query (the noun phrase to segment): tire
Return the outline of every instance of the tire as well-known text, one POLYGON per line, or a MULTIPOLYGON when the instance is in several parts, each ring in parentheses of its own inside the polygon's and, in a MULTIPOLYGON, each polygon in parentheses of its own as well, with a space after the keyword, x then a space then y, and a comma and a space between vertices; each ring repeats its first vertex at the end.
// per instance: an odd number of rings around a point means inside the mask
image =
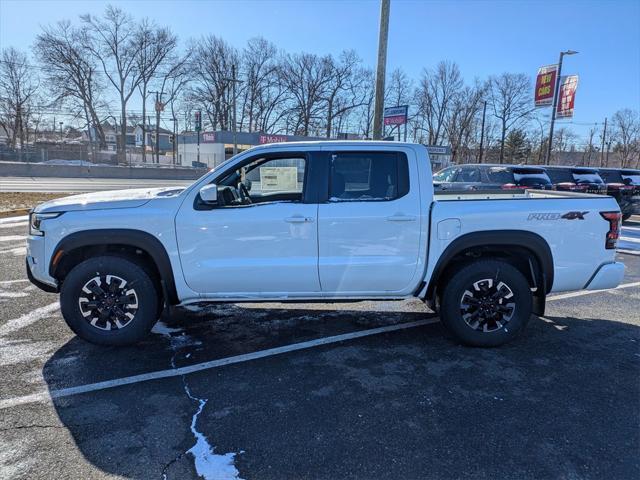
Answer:
POLYGON ((511 341, 524 329, 531 315, 532 307, 532 295, 528 281, 523 274, 510 264, 500 260, 477 260, 455 271, 443 291, 440 313, 441 320, 446 329, 463 344, 480 347, 495 347, 511 341))
POLYGON ((61 311, 64 319, 73 332, 81 338, 94 344, 118 346, 134 344, 146 336, 158 319, 158 293, 149 275, 141 266, 130 260, 116 256, 98 256, 84 261, 72 269, 66 277, 62 285, 60 296, 61 311))

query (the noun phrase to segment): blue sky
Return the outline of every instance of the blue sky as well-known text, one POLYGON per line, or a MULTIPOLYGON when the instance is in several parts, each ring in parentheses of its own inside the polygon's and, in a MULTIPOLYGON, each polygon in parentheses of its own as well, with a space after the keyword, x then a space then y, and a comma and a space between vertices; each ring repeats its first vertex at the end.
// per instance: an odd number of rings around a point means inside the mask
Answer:
MULTIPOLYGON (((580 74, 573 128, 583 134, 589 127, 581 124, 603 121, 604 117, 623 107, 640 109, 640 0, 594 1, 443 1, 391 0, 388 70, 401 66, 411 77, 418 78, 423 68, 433 66, 442 58, 457 62, 467 80, 504 72, 521 72, 534 76, 539 66, 557 62, 559 50, 570 49, 580 51, 579 55, 565 58, 563 73, 580 74)), ((41 26, 63 19, 75 19, 81 13, 100 13, 108 3, 119 5, 138 18, 146 16, 172 28, 182 40, 211 33, 222 37, 236 47, 242 47, 249 38, 261 35, 287 51, 305 51, 336 54, 345 49, 355 49, 367 65, 374 66, 376 57, 379 9, 379 0, 307 1, 208 1, 132 0, 128 1, 0 0, 0 47, 13 46, 25 49, 30 47, 41 26)))

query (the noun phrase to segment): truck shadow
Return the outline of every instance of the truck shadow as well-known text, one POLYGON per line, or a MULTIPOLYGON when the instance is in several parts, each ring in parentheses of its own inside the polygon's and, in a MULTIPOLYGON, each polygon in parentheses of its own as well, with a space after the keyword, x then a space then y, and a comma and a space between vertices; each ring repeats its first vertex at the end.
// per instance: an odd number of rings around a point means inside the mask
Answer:
MULTIPOLYGON (((438 324, 403 330, 178 377, 54 399, 55 410, 86 460, 105 473, 130 478, 197 478, 190 449, 196 442, 190 426, 198 404, 184 392, 187 384, 194 397, 208 400, 196 426, 219 455, 235 451, 235 464, 241 478, 439 478, 484 477, 536 478, 547 477, 639 478, 640 468, 635 452, 640 448, 639 417, 640 329, 634 325, 609 320, 546 317, 531 320, 526 332, 515 342, 497 349, 469 349, 452 343, 438 324)), ((255 311, 233 306, 211 308, 203 313, 181 312, 161 334, 132 349, 100 349, 74 338, 56 352, 45 365, 43 374, 50 390, 140 373, 181 366, 344 332, 424 318, 424 313, 259 308, 255 311)))

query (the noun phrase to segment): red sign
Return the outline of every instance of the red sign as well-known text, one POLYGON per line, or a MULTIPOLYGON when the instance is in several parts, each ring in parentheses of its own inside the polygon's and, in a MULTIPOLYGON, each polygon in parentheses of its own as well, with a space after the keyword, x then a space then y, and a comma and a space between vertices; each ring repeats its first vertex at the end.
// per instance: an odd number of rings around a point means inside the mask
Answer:
POLYGON ((551 106, 553 103, 554 92, 557 74, 557 65, 548 65, 540 68, 536 77, 535 94, 535 107, 547 106, 551 106))
POLYGON ((215 143, 215 133, 211 132, 209 133, 202 133, 203 143, 215 143))
POLYGON ((568 76, 562 76, 560 84, 558 101, 557 105, 556 118, 569 118, 573 117, 575 97, 578 81, 578 75, 570 75, 568 76))
POLYGON ((401 125, 407 123, 408 111, 408 106, 404 106, 390 107, 384 109, 383 120, 384 118, 384 125, 401 125))
POLYGON ((274 143, 278 143, 287 142, 287 136, 281 135, 260 135, 259 139, 259 143, 261 144, 274 143))

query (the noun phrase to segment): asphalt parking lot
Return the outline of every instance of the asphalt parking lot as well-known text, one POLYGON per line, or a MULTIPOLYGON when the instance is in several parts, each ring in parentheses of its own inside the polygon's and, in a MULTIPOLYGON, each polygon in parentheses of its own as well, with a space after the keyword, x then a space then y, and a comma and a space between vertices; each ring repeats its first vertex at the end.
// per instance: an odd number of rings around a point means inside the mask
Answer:
POLYGON ((468 349, 451 342, 434 316, 420 303, 358 303, 339 305, 230 305, 179 310, 164 319, 145 342, 132 348, 101 348, 76 339, 61 319, 55 295, 43 293, 25 281, 24 262, 25 220, 0 222, 0 478, 119 478, 322 479, 512 478, 523 479, 635 479, 640 478, 640 256, 633 251, 640 221, 627 224, 625 253, 618 256, 628 267, 622 288, 600 292, 561 294, 550 298, 545 318, 532 318, 524 334, 511 344, 497 349, 468 349))

